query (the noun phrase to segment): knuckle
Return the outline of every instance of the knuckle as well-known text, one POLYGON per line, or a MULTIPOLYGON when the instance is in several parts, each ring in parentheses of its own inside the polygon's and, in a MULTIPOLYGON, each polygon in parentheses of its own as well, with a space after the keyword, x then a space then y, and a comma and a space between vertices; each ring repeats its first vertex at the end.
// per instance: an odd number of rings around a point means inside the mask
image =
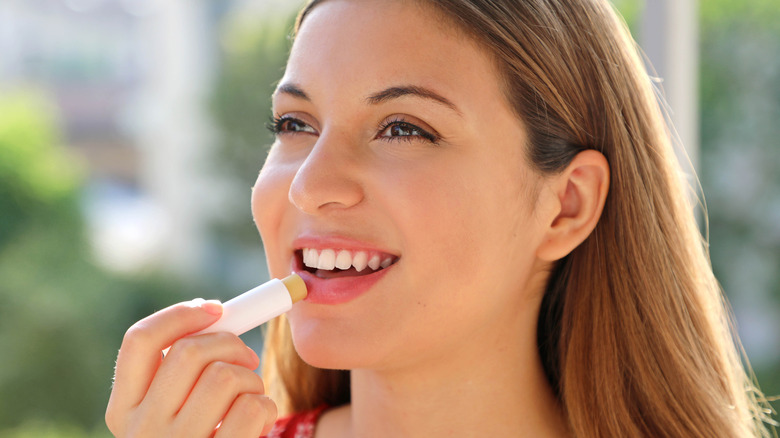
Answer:
POLYGON ((257 392, 260 394, 265 394, 265 390, 264 383, 263 379, 258 375, 254 373, 253 374, 255 381, 256 386, 257 384, 257 392))
POLYGON ((118 417, 113 410, 109 408, 105 414, 105 421, 106 425, 111 433, 115 436, 119 436, 120 430, 120 423, 118 417))
POLYGON ((275 421, 278 416, 278 408, 276 404, 273 400, 266 396, 262 396, 262 398, 265 402, 266 409, 269 413, 268 417, 272 422, 275 421))
POLYGON ((170 357, 178 361, 189 363, 197 362, 202 360, 203 354, 202 350, 199 346, 199 344, 195 338, 185 337, 175 341, 171 346, 169 353, 170 357))
MULTIPOLYGON (((131 427, 129 427, 123 437, 130 438, 138 438, 154 436, 159 436, 159 427, 152 427, 149 425, 143 424, 138 425, 134 425, 131 427)), ((115 435, 118 436, 123 436, 121 435, 115 435)))
POLYGON ((241 342, 239 337, 232 333, 228 332, 220 331, 222 332, 216 332, 212 334, 218 342, 222 343, 231 344, 235 344, 241 342))
POLYGON ((246 393, 239 396, 231 409, 237 411, 234 413, 243 418, 250 419, 262 427, 262 436, 265 436, 273 426, 278 416, 278 410, 276 404, 269 398, 263 395, 246 393))
POLYGON ((262 432, 262 436, 268 435, 273 427, 275 422, 278 417, 278 409, 275 403, 271 399, 266 396, 259 396, 264 408, 265 416, 264 422, 265 422, 262 432))
POLYGON ((117 412, 117 410, 109 407, 106 412, 105 417, 106 426, 113 436, 130 438, 137 437, 151 436, 150 431, 158 428, 150 424, 150 420, 142 415, 144 413, 137 410, 126 412, 117 412))
POLYGON ((123 430, 124 435, 117 435, 127 438, 160 436, 160 431, 166 427, 166 422, 160 414, 160 410, 155 406, 147 403, 143 403, 128 413, 126 420, 126 424, 123 430))
POLYGON ((219 361, 215 361, 208 365, 204 372, 204 376, 209 383, 224 388, 233 389, 238 386, 240 379, 231 365, 227 363, 219 361))
POLYGON ((265 404, 258 394, 241 394, 236 401, 235 405, 238 410, 238 414, 245 418, 265 418, 268 412, 265 404))
POLYGON ((208 336, 212 336, 215 341, 231 351, 243 351, 244 348, 246 348, 246 344, 236 335, 232 333, 226 332, 216 332, 208 335, 208 336))
POLYGON ((152 337, 152 331, 145 322, 140 321, 129 328, 125 333, 122 343, 122 349, 134 349, 140 346, 147 345, 152 337))

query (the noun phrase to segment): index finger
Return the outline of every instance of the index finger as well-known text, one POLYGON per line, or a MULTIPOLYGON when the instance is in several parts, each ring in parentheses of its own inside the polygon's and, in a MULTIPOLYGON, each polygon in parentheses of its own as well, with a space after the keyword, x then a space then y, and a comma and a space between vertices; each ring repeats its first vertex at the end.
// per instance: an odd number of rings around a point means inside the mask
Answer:
POLYGON ((109 409, 135 408, 142 401, 161 362, 163 349, 169 346, 178 339, 202 329, 214 323, 223 314, 220 302, 199 300, 176 304, 147 317, 134 324, 126 333, 118 354, 115 372, 114 385, 109 402, 109 409))

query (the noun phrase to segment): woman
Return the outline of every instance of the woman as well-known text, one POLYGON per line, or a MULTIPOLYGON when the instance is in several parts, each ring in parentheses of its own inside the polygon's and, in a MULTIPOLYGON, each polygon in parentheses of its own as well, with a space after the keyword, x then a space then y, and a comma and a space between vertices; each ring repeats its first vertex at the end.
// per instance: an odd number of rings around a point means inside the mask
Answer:
POLYGON ((732 338, 722 297, 707 260, 653 90, 628 34, 606 1, 314 0, 301 12, 288 65, 273 98, 275 143, 253 189, 252 208, 274 278, 297 272, 306 280, 310 296, 269 327, 264 364, 271 401, 254 369, 260 360, 232 334, 186 337, 219 319, 219 303, 198 301, 169 307, 130 328, 120 351, 106 422, 117 436, 273 436, 360 437, 436 436, 579 437, 744 437, 765 434, 758 417, 759 410, 732 338), (283 414, 296 413, 273 428, 278 408, 283 414), (159 351, 173 343, 170 353, 162 360, 159 351))

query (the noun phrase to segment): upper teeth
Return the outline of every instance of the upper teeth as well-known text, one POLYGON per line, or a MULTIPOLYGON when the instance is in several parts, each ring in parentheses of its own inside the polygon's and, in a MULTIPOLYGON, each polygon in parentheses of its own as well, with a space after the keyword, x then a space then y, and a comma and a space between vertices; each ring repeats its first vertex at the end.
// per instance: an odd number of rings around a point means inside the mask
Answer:
POLYGON ((323 270, 332 270, 336 268, 343 270, 349 269, 353 267, 359 272, 368 267, 374 270, 390 266, 393 262, 393 256, 384 256, 384 258, 379 254, 371 254, 367 251, 357 251, 326 249, 320 250, 309 248, 302 249, 303 257, 303 263, 306 267, 323 270))

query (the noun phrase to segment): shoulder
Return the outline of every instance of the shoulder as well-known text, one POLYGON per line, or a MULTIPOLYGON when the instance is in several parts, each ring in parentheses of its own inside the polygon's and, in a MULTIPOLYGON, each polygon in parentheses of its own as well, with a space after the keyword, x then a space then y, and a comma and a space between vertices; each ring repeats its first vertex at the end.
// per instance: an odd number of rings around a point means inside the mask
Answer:
POLYGON ((320 417, 327 407, 325 404, 315 409, 297 413, 278 419, 266 438, 313 438, 316 424, 320 417))

